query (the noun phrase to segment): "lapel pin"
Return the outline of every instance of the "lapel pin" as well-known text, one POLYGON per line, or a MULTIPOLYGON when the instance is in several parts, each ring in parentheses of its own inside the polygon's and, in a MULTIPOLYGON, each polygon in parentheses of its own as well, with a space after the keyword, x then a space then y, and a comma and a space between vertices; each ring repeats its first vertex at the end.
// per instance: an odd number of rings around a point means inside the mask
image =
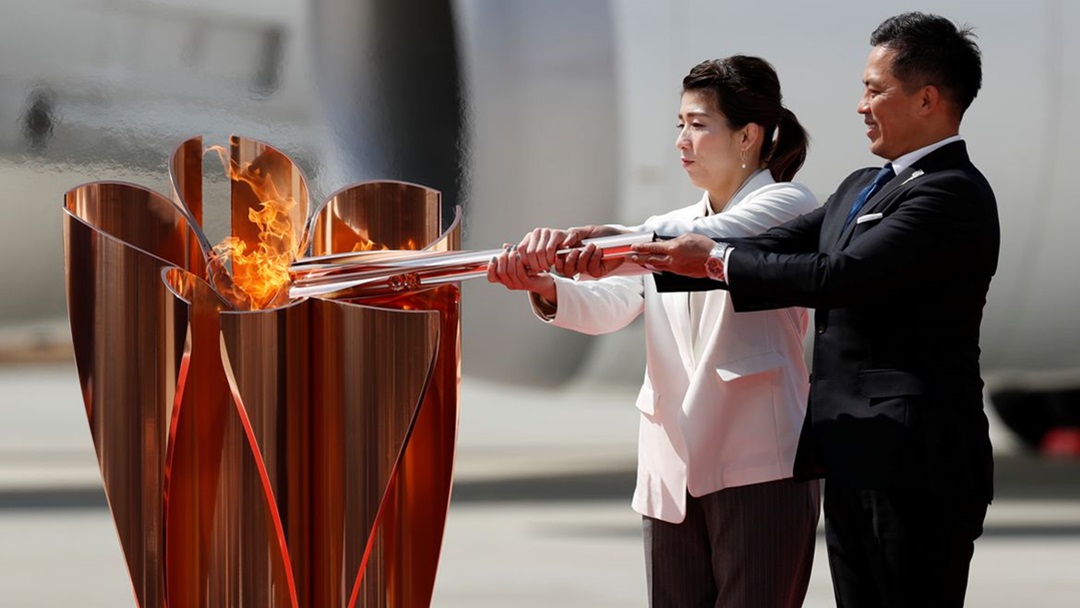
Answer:
POLYGON ((905 180, 900 184, 903 185, 907 183, 924 174, 923 170, 919 169, 914 172, 905 180))

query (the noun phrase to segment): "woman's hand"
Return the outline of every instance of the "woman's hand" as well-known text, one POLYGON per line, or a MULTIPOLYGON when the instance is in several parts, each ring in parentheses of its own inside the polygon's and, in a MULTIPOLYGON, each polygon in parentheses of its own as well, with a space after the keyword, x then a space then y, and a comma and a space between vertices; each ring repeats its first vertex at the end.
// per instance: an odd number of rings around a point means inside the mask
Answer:
MULTIPOLYGON (((538 228, 527 234, 517 246, 517 250, 521 255, 527 269, 534 272, 547 271, 553 267, 564 276, 571 276, 585 271, 586 265, 576 265, 564 271, 564 261, 556 256, 559 250, 579 247, 585 239, 621 234, 625 231, 608 225, 586 225, 588 226, 572 227, 564 230, 549 228, 538 228)), ((593 269, 599 269, 598 265, 593 269)))
POLYGON ((557 293, 554 280, 547 272, 539 271, 527 267, 524 258, 515 246, 505 245, 503 251, 492 259, 488 266, 487 277, 489 282, 501 284, 511 290, 529 291, 537 294, 552 305, 557 303, 557 293))
POLYGON ((564 276, 572 277, 578 274, 585 274, 599 278, 609 273, 620 265, 623 260, 603 260, 601 251, 594 246, 580 247, 583 240, 620 234, 626 231, 608 225, 587 225, 564 230, 548 228, 537 228, 524 237, 517 247, 527 271, 535 273, 552 269, 564 276), (557 252, 573 248, 565 257, 558 257, 557 252))

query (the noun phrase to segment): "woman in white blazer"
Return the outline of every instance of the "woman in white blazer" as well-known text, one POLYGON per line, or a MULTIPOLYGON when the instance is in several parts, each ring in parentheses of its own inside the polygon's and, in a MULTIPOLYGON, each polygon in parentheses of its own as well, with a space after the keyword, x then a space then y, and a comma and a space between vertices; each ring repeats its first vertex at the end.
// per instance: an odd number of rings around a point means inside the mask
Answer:
MULTIPOLYGON (((539 228, 491 263, 488 280, 530 292, 534 312, 547 323, 592 335, 615 331, 645 313, 647 367, 636 405, 641 412, 637 487, 631 504, 642 516, 651 607, 800 607, 809 581, 819 507, 818 482, 793 482, 792 467, 807 400, 808 376, 802 352, 808 313, 802 308, 735 314, 727 291, 658 294, 651 275, 566 278, 546 271, 554 264, 563 271, 597 267, 599 258, 591 246, 557 263, 554 252, 596 229, 562 231, 539 228)), ((817 202, 807 187, 789 182, 806 157, 807 135, 793 114, 782 106, 779 82, 771 65, 758 57, 736 56, 700 63, 684 78, 676 146, 692 184, 705 190, 699 202, 649 219, 638 229, 670 234, 691 231, 719 237, 752 236, 816 208, 817 202)))

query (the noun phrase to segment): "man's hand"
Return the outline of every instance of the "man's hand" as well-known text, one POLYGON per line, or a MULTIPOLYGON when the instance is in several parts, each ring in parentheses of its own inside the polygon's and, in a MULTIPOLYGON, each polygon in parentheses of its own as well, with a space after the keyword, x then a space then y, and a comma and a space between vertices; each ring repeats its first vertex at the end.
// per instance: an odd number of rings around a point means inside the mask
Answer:
POLYGON ((696 278, 707 277, 705 264, 715 244, 712 239, 698 234, 689 233, 672 240, 634 245, 630 260, 651 270, 672 272, 681 275, 696 278))

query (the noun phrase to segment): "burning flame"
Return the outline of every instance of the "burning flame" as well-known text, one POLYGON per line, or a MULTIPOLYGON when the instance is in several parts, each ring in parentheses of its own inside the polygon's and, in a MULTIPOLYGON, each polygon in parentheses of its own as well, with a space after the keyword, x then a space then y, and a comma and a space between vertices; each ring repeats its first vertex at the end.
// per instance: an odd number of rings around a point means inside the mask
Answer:
MULTIPOLYGON (((367 230, 360 230, 356 232, 356 239, 360 239, 352 247, 352 252, 389 252, 391 248, 386 245, 381 245, 368 238, 367 230)), ((405 251, 416 251, 419 247, 416 246, 416 241, 409 238, 401 248, 405 251)))
POLYGON ((357 243, 352 249, 353 252, 360 252, 378 250, 389 250, 389 248, 385 245, 380 246, 375 242, 367 237, 367 232, 363 230, 363 234, 358 234, 359 241, 357 243))
MULTIPOLYGON (((386 251, 391 249, 386 245, 381 245, 370 239, 367 230, 359 230, 357 233, 358 242, 352 247, 352 252, 381 251, 386 251)), ((404 250, 416 250, 418 248, 414 240, 409 238, 402 248, 404 250)))
POLYGON ((247 163, 242 166, 228 158, 228 151, 220 146, 210 146, 207 151, 213 150, 218 153, 231 180, 247 184, 260 202, 259 207, 249 209, 248 218, 258 229, 258 244, 249 250, 247 243, 235 236, 228 236, 213 248, 211 263, 224 267, 230 260, 232 264, 232 285, 240 291, 249 309, 256 310, 278 305, 288 298, 288 287, 290 280, 288 269, 296 254, 296 240, 291 214, 298 202, 290 196, 284 197, 279 194, 268 172, 247 163))
MULTIPOLYGON (((298 204, 291 194, 282 194, 272 178, 273 160, 264 163, 261 156, 252 162, 238 163, 230 154, 229 150, 221 146, 211 146, 205 149, 217 153, 223 164, 227 175, 232 182, 247 184, 259 204, 248 209, 248 221, 257 228, 257 243, 250 229, 240 231, 233 227, 234 235, 226 237, 212 249, 208 263, 209 278, 215 289, 238 308, 257 310, 287 305, 292 284, 289 268, 298 255, 298 235, 293 226, 303 219, 294 217, 298 204)), ((391 248, 372 240, 365 228, 356 230, 357 240, 352 252, 385 251, 391 248)), ((404 276, 400 279, 404 286, 419 284, 414 277, 404 276)), ((409 238, 402 248, 409 250, 418 249, 416 243, 409 238)))

